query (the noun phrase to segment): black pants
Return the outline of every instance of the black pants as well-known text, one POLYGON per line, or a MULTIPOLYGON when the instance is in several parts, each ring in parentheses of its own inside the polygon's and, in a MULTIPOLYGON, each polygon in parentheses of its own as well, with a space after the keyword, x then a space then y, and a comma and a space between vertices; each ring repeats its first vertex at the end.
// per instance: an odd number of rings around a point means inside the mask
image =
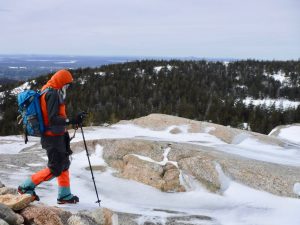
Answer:
POLYGON ((48 166, 52 174, 57 177, 58 176, 64 171, 69 169, 70 164, 69 155, 69 141, 68 141, 66 136, 68 133, 64 134, 66 135, 59 136, 42 136, 41 141, 42 148, 44 148, 47 152, 48 162, 48 166))

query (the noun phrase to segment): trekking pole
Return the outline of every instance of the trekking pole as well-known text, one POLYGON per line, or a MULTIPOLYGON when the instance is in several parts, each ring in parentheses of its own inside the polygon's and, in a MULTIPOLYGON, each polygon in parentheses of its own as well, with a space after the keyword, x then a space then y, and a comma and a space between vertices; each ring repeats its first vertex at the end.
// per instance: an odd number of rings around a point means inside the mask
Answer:
POLYGON ((100 204, 101 200, 99 200, 98 192, 97 189, 94 177, 92 168, 89 156, 89 154, 86 143, 83 130, 82 125, 81 123, 80 126, 82 135, 85 148, 88 160, 91 173, 93 182, 94 183, 95 193, 96 191, 97 201, 94 203, 99 203, 99 207, 101 207, 100 204))

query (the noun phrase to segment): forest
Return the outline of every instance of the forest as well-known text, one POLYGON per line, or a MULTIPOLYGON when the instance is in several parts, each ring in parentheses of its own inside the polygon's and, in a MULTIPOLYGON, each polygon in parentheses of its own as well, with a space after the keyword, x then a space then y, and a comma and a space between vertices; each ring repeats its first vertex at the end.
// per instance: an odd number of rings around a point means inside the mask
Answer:
MULTIPOLYGON (((71 71, 74 77, 73 86, 68 90, 66 102, 69 117, 75 116, 78 111, 88 111, 88 116, 85 121, 85 125, 100 125, 104 123, 114 123, 120 120, 137 118, 152 113, 161 113, 183 117, 201 121, 207 121, 232 127, 243 128, 243 123, 247 123, 250 130, 266 134, 278 125, 296 123, 300 123, 300 106, 287 108, 263 105, 245 104, 244 99, 248 97, 255 99, 287 99, 291 101, 300 101, 300 61, 267 61, 249 60, 225 62, 217 62, 202 60, 191 60, 187 61, 175 60, 144 60, 138 61, 107 65, 94 68, 82 68, 71 71), (285 80, 279 80, 277 76, 281 76, 285 80)), ((19 134, 23 129, 15 122, 18 114, 16 95, 12 90, 25 82, 3 84, 0 88, 0 135, 19 134)), ((47 74, 28 80, 32 90, 40 89, 53 74, 47 74)))

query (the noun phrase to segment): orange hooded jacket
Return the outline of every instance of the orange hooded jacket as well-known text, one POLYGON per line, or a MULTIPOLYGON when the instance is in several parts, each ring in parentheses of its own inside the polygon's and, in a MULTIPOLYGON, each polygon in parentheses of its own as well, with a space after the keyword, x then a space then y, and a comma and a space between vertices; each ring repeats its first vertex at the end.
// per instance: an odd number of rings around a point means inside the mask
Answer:
MULTIPOLYGON (((42 87, 42 91, 49 87, 56 90, 62 89, 63 86, 73 81, 73 78, 70 72, 66 70, 60 70, 55 73, 47 83, 42 87)), ((47 127, 51 126, 48 115, 47 105, 46 98, 45 100, 46 93, 41 96, 40 101, 41 108, 45 127, 46 127, 46 131, 44 133, 45 136, 59 136, 63 134, 56 134, 48 130, 47 131, 47 127)), ((60 104, 59 107, 58 111, 58 115, 64 118, 67 118, 65 107, 65 104, 60 104)))

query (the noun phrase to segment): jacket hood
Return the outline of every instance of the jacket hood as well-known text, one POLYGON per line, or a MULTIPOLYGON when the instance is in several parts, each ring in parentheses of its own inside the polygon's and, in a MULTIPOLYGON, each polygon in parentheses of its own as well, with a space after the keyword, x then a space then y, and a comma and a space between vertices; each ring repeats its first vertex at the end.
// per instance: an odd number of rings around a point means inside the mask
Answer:
POLYGON ((56 72, 46 84, 46 85, 43 86, 42 90, 48 87, 51 87, 55 89, 61 89, 64 85, 72 82, 73 80, 73 78, 70 72, 66 70, 63 69, 56 72))

